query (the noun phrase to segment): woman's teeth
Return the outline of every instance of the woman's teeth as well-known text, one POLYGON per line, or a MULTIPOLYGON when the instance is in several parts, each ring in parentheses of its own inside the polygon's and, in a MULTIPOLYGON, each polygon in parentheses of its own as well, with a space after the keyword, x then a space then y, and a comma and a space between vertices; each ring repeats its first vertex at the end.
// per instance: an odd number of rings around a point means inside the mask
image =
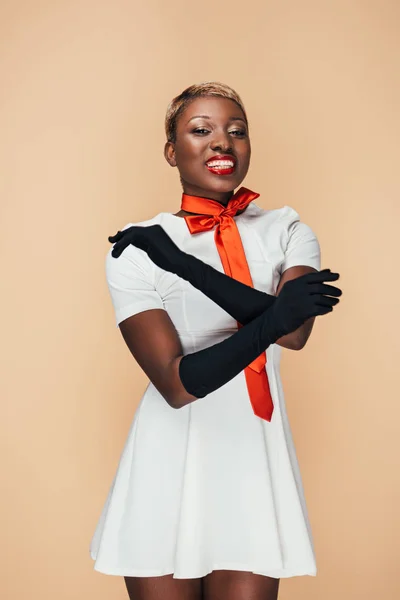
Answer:
POLYGON ((221 169, 232 168, 234 167, 234 163, 231 161, 214 161, 207 163, 207 166, 213 168, 219 168, 221 169))

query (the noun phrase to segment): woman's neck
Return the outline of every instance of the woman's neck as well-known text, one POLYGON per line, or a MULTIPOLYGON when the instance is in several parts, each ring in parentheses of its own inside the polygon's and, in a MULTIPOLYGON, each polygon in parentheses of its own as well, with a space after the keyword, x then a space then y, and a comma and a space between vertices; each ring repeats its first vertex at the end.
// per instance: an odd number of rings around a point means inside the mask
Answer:
MULTIPOLYGON (((174 216, 181 217, 197 215, 197 213, 192 213, 182 210, 181 210, 177 212, 179 213, 175 213, 174 216)), ((245 207, 245 208, 239 211, 237 211, 236 216, 240 215, 241 214, 245 211, 247 207, 245 207)))

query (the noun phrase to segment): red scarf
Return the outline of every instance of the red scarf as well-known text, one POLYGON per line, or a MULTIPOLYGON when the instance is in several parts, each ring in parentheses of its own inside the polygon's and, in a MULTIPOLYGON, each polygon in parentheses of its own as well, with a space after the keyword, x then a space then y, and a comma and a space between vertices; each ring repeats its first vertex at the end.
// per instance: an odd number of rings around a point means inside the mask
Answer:
MULTIPOLYGON (((249 286, 254 287, 239 232, 234 217, 237 212, 247 207, 250 202, 259 197, 258 194, 242 186, 231 198, 225 208, 216 201, 210 199, 182 194, 181 209, 188 212, 199 213, 192 216, 185 216, 184 218, 191 234, 213 229, 216 225, 214 238, 225 273, 229 276, 249 286)), ((251 363, 244 370, 249 395, 253 410, 256 415, 270 422, 273 411, 273 404, 266 369, 266 355, 265 351, 251 363)), ((239 329, 242 324, 238 323, 239 329)))

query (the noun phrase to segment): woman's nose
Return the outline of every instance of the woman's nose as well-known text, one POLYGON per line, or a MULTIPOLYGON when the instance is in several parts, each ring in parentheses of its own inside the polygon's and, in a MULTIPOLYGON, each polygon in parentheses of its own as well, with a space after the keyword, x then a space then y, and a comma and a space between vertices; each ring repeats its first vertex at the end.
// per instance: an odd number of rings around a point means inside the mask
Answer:
POLYGON ((232 149, 231 140, 228 138, 223 136, 219 136, 212 140, 211 147, 214 151, 218 149, 219 150, 228 151, 232 149))
POLYGON ((221 131, 218 132, 216 131, 210 145, 213 150, 222 150, 225 152, 232 149, 232 138, 229 137, 229 134, 221 131))

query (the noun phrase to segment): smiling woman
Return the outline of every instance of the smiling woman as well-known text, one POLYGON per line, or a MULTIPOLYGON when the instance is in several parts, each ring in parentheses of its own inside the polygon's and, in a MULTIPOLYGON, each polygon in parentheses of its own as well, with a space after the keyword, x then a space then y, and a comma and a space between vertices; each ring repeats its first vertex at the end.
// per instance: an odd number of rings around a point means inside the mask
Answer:
POLYGON ((187 195, 211 198, 225 206, 233 194, 233 190, 244 180, 249 167, 251 150, 247 118, 243 104, 237 94, 225 86, 209 84, 192 88, 190 92, 184 92, 179 99, 171 103, 167 111, 166 120, 167 142, 165 146, 165 158, 172 167, 178 166, 183 189, 187 195), (214 161, 229 161, 228 165, 214 161), (221 95, 215 95, 218 91, 221 95))
POLYGON ((342 291, 326 282, 336 281, 340 275, 320 268, 320 249, 316 236, 292 207, 265 210, 254 203, 260 194, 240 186, 249 168, 251 150, 247 117, 239 96, 230 87, 214 82, 189 87, 172 101, 167 109, 165 157, 171 167, 178 169, 182 185, 181 207, 179 213, 160 213, 147 221, 128 224, 109 240, 114 244, 106 259, 107 279, 119 329, 135 360, 151 380, 134 417, 122 456, 91 543, 91 554, 98 572, 124 576, 129 595, 136 600, 220 600, 277 600, 280 577, 316 574, 314 549, 297 459, 287 417, 279 370, 281 346, 299 351, 307 341, 315 318, 332 312, 342 291))

